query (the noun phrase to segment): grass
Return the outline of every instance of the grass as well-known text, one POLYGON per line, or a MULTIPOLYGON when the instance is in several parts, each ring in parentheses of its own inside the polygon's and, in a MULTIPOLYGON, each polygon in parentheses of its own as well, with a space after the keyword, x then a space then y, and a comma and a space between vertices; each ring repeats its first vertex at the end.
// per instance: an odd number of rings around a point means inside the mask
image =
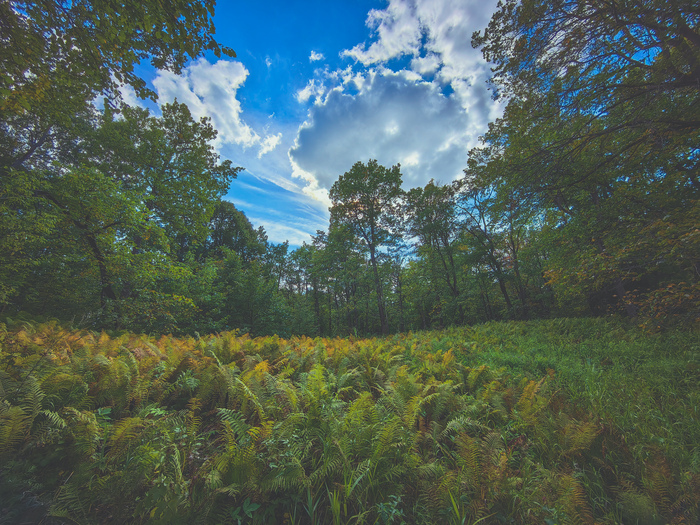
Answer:
POLYGON ((651 334, 616 319, 559 319, 542 321, 498 323, 372 339, 251 338, 233 332, 196 339, 68 331, 53 323, 0 328, 0 492, 7 495, 0 516, 0 523, 42 522, 47 523, 480 523, 697 523, 700 509, 700 332, 680 330, 651 334))

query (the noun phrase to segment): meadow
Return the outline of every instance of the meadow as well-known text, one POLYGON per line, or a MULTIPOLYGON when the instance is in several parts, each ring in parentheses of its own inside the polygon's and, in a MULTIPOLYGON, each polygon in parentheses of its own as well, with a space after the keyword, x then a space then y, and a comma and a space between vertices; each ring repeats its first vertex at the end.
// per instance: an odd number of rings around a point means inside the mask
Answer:
POLYGON ((374 339, 254 338, 235 332, 189 338, 69 330, 57 324, 0 323, 0 523, 78 523, 385 524, 440 523, 463 524, 630 524, 699 523, 700 507, 700 332, 676 329, 652 334, 623 320, 609 318, 498 322, 440 331, 410 333, 374 339))

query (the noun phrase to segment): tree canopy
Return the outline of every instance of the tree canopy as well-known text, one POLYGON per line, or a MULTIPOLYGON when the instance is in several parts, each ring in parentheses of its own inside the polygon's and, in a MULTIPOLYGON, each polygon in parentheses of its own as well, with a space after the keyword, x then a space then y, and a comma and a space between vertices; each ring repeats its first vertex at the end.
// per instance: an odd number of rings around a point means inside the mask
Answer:
POLYGON ((134 88, 138 96, 155 99, 155 94, 135 72, 134 67, 144 60, 149 60, 154 67, 179 73, 187 61, 210 51, 218 55, 236 56, 233 50, 215 42, 213 20, 215 1, 154 0, 118 2, 107 0, 74 1, 46 0, 35 1, 11 0, 0 4, 0 26, 4 35, 0 44, 0 111, 32 111, 36 106, 59 95, 73 99, 85 99, 101 92, 116 97, 119 85, 126 84, 134 88))
POLYGON ((384 167, 375 160, 355 163, 331 185, 329 226, 300 247, 274 243, 225 197, 240 168, 219 157, 212 145, 217 133, 208 119, 195 120, 184 103, 164 104, 159 115, 121 103, 118 89, 130 85, 140 97, 154 96, 134 71, 141 60, 177 72, 202 53, 234 54, 214 40, 213 0, 192 3, 147 0, 143 3, 11 1, 0 4, 0 183, 0 310, 3 315, 55 316, 92 327, 187 333, 240 329, 255 334, 354 335, 434 328, 504 319, 620 314, 650 329, 697 321, 700 308, 700 126, 700 16, 692 2, 643 2, 503 0, 486 28, 472 36, 493 68, 492 93, 506 103, 502 116, 490 123, 478 146, 470 150, 462 178, 442 184, 433 180, 421 188, 402 188, 401 166, 384 167), (100 110, 93 103, 98 95, 106 100, 100 110))

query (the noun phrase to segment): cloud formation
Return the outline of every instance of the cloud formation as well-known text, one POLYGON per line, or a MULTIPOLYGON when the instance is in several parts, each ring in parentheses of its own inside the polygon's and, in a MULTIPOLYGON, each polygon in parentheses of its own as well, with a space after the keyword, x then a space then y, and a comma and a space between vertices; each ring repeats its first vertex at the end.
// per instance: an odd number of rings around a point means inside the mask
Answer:
POLYGON ((354 64, 342 70, 318 71, 306 87, 297 93, 297 101, 304 103, 313 102, 308 111, 307 119, 299 129, 294 145, 288 152, 295 176, 307 181, 307 194, 319 196, 356 162, 375 158, 385 166, 401 163, 405 187, 424 185, 432 178, 446 182, 460 176, 466 164, 468 150, 477 145, 479 135, 486 130, 488 122, 500 115, 501 107, 492 100, 486 86, 489 70, 479 51, 471 48, 471 34, 486 26, 495 6, 494 0, 390 0, 386 9, 370 11, 365 24, 371 29, 372 39, 341 52, 341 56, 353 60, 354 64))
POLYGON ((325 59, 324 53, 320 53, 312 50, 309 59, 310 62, 321 61, 325 59))
POLYGON ((184 69, 180 75, 167 71, 158 71, 153 84, 161 102, 177 99, 180 103, 186 103, 195 118, 210 117, 213 125, 219 133, 215 142, 217 149, 226 144, 235 144, 244 148, 259 147, 259 157, 271 151, 280 143, 281 136, 277 135, 262 136, 243 120, 241 102, 237 98, 237 91, 244 84, 249 72, 240 62, 220 60, 212 64, 204 58, 200 58, 184 69))
POLYGON ((405 56, 413 57, 411 64, 413 70, 421 74, 432 73, 440 69, 440 80, 445 84, 457 79, 469 79, 474 80, 486 71, 486 65, 482 59, 480 51, 471 48, 471 36, 474 31, 484 29, 496 7, 496 0, 390 0, 387 8, 381 11, 371 10, 366 22, 377 39, 368 47, 363 43, 343 52, 343 56, 347 56, 368 67, 405 56))
POLYGON ((405 186, 411 187, 425 184, 431 177, 446 181, 458 176, 466 165, 467 149, 477 141, 470 123, 470 116, 465 112, 457 98, 445 96, 435 83, 419 81, 409 72, 371 71, 367 74, 360 91, 352 95, 340 87, 331 90, 324 99, 310 108, 308 119, 299 131, 294 145, 288 152, 297 176, 305 179, 313 189, 323 188, 329 189, 336 179, 359 160, 366 162, 373 157, 386 166, 401 163, 405 186))
POLYGON ((317 79, 311 79, 304 88, 296 92, 295 97, 298 102, 302 103, 306 103, 312 98, 316 99, 324 94, 326 90, 326 88, 322 82, 317 79))

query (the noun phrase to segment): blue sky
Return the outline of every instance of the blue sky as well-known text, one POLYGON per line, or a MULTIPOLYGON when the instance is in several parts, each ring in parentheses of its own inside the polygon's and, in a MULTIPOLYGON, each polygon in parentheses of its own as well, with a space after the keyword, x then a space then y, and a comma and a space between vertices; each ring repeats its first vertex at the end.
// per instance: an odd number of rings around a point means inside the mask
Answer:
MULTIPOLYGON (((330 2, 313 0, 234 3, 218 0, 215 19, 217 41, 236 50, 236 59, 207 56, 190 63, 181 75, 145 69, 143 75, 159 95, 159 104, 174 100, 187 103, 195 117, 209 116, 219 132, 216 145, 221 156, 246 169, 232 184, 226 198, 243 210, 255 226, 264 226, 272 243, 288 240, 293 247, 309 241, 312 234, 328 227, 328 188, 356 162, 374 158, 387 167, 401 162, 405 189, 426 184, 431 178, 446 183, 461 175, 469 150, 503 109, 492 100, 485 84, 490 69, 470 43, 472 33, 485 27, 497 3, 493 0, 347 0, 330 2)), ((132 103, 138 102, 127 90, 124 97, 132 103)))

